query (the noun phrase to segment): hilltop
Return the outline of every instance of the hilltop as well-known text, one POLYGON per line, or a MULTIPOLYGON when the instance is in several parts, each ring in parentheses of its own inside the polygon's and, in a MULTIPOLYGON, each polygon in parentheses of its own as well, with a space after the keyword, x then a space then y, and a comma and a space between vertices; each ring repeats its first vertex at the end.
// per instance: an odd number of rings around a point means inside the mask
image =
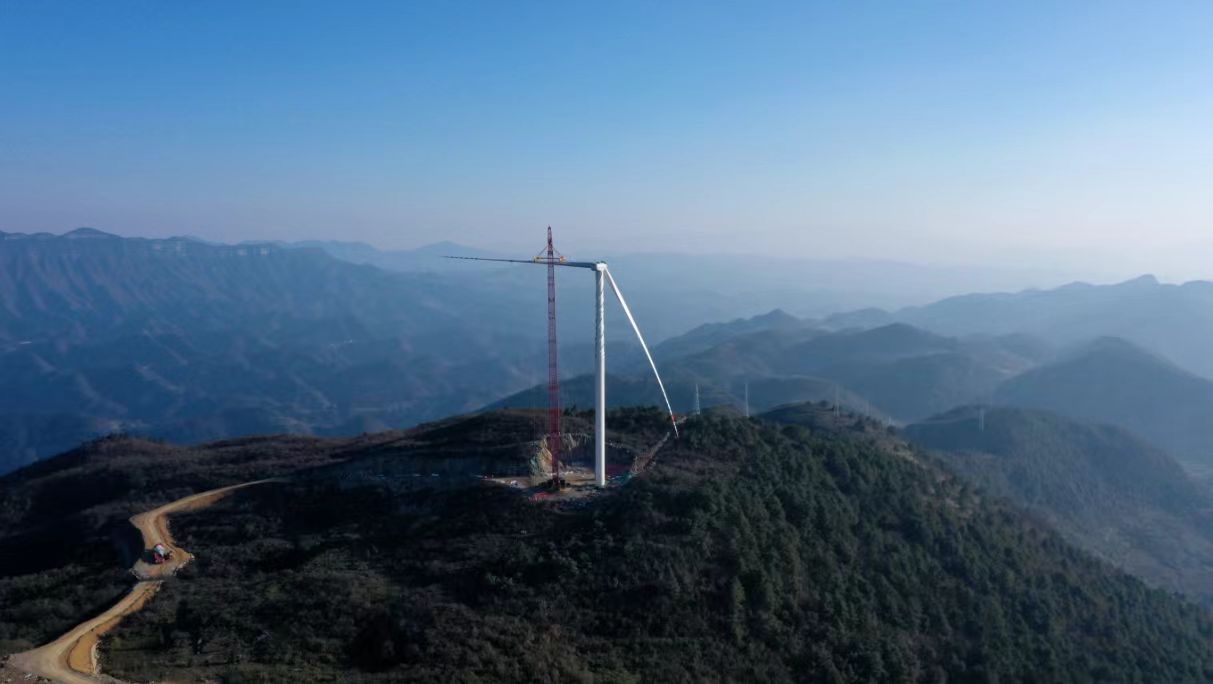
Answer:
POLYGON ((1213 414, 1213 382, 1189 372, 1123 339, 1104 338, 1077 348, 1061 358, 1011 379, 998 388, 992 399, 999 404, 1048 410, 1084 420, 1115 425, 1129 430, 1164 449, 1200 474, 1213 469, 1213 423, 1208 417, 1213 414))
MULTIPOLYGON (((435 486, 442 478, 417 478, 417 486, 402 487, 367 476, 366 457, 407 461, 440 444, 446 459, 476 459, 489 444, 521 444, 541 434, 542 414, 513 412, 455 419, 409 432, 362 438, 365 442, 297 440, 319 446, 314 466, 286 483, 242 492, 208 510, 174 519, 174 535, 198 556, 152 603, 104 640, 102 658, 110 672, 124 679, 256 681, 450 679, 453 673, 501 681, 583 678, 665 680, 733 679, 867 681, 1030 679, 1189 681, 1213 677, 1213 625, 1205 613, 1087 556, 1011 506, 978 495, 964 482, 938 469, 880 425, 813 406, 781 408, 778 423, 713 414, 688 420, 681 440, 666 443, 647 470, 606 495, 563 507, 470 476, 454 489, 435 486)), ((614 434, 641 445, 665 430, 665 419, 655 410, 612 414, 614 434)), ((71 472, 73 460, 51 459, 41 473, 23 471, 3 480, 8 501, 54 471, 71 472)), ((215 447, 186 450, 202 463, 255 466, 255 451, 244 445, 238 459, 218 459, 215 447)), ((49 585, 42 596, 69 604, 49 585)), ((94 464, 100 453, 72 458, 94 464)))
MULTIPOLYGON (((350 438, 321 438, 288 435, 242 438, 189 447, 121 436, 106 437, 0 477, 0 654, 22 650, 45 641, 112 602, 126 587, 125 570, 140 551, 128 517, 194 492, 255 480, 292 475, 353 488, 372 486, 397 492, 461 488, 485 475, 523 478, 548 472, 550 465, 539 445, 547 417, 540 411, 502 411, 440 420, 403 431, 391 431, 350 438)), ((638 419, 633 411, 620 411, 613 415, 608 464, 623 466, 660 439, 669 420, 638 419)), ((569 433, 565 463, 585 466, 590 459, 586 436, 591 424, 584 416, 567 415, 564 424, 569 433)))

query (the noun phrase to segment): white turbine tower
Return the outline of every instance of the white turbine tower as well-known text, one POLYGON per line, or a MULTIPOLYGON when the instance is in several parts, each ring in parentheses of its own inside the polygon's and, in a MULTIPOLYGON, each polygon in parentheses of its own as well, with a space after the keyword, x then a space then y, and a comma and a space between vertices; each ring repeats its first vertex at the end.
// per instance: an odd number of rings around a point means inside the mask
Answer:
MULTIPOLYGON (((648 347, 629 307, 605 262, 583 262, 561 261, 554 264, 558 266, 593 270, 595 274, 596 309, 595 326, 595 481, 597 486, 606 487, 606 429, 605 425, 606 405, 605 305, 605 287, 608 283, 630 324, 647 358, 669 413, 675 436, 678 435, 677 423, 665 388, 648 347)), ((450 256, 446 258, 483 261, 548 265, 548 261, 538 259, 524 260, 450 256)))

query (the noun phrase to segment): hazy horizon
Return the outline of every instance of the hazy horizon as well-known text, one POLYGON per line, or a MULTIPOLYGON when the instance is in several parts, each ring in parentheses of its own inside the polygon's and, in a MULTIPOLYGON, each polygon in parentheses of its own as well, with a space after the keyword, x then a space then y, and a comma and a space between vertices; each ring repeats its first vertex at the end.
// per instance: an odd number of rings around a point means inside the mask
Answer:
POLYGON ((59 233, 81 224, 120 234, 159 237, 188 234, 215 241, 350 239, 389 249, 411 248, 441 240, 518 253, 535 252, 546 224, 557 227, 561 249, 571 254, 613 252, 737 253, 819 259, 885 259, 917 264, 1049 271, 1070 278, 1111 281, 1148 272, 1173 282, 1212 277, 1201 256, 1213 243, 1203 222, 1213 203, 1203 188, 1213 157, 1203 126, 1213 113, 1213 98, 1199 86, 1213 76, 1213 54, 1206 45, 1213 9, 1196 5, 1007 7, 765 4, 761 7, 613 4, 609 7, 361 4, 357 9, 287 4, 172 6, 148 3, 125 7, 10 3, 0 8, 0 85, 9 96, 0 117, 0 230, 59 233))
MULTIPOLYGON (((832 265, 860 264, 875 265, 885 264, 905 268, 973 275, 983 274, 995 278, 993 285, 982 287, 957 281, 954 293, 919 298, 925 304, 947 296, 984 292, 1015 291, 1037 289, 1050 289, 1078 282, 1099 285, 1116 284, 1150 276, 1165 284, 1181 284, 1195 280, 1213 281, 1213 271, 1208 277, 1172 278, 1150 271, 1118 271, 1095 268, 1071 271, 1060 269, 1034 268, 1030 264, 1019 267, 966 262, 929 262, 906 259, 853 256, 815 258, 795 255, 769 255, 741 252, 700 252, 608 250, 570 255, 576 258, 600 259, 653 259, 669 256, 715 260, 735 259, 739 261, 768 260, 776 264, 793 265, 798 263, 832 265)), ((445 239, 394 249, 370 240, 327 238, 264 240, 255 239, 215 240, 192 234, 160 235, 155 233, 137 234, 102 229, 94 226, 78 226, 64 230, 26 231, 0 226, 0 232, 29 234, 35 232, 63 235, 79 229, 97 230, 123 238, 163 239, 182 238, 214 244, 238 245, 244 243, 328 243, 366 246, 388 255, 429 249, 444 245, 481 250, 498 256, 526 258, 531 255, 526 249, 513 250, 506 244, 471 244, 445 239)), ((876 307, 891 308, 889 304, 873 303, 876 307)))

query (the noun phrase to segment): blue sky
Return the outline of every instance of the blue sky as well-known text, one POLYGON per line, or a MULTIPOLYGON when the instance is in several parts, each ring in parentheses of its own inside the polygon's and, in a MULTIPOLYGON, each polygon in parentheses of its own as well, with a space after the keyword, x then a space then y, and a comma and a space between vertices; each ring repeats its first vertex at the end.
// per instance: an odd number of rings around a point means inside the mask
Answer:
POLYGON ((194 234, 218 240, 343 238, 403 248, 443 239, 532 252, 550 222, 568 253, 677 250, 1056 267, 1082 276, 1149 271, 1171 278, 1213 277, 1201 252, 1213 247, 1213 133, 1213 5, 1206 3, 1003 3, 255 2, 0 2, 0 230, 61 232, 81 224, 130 235, 194 234))

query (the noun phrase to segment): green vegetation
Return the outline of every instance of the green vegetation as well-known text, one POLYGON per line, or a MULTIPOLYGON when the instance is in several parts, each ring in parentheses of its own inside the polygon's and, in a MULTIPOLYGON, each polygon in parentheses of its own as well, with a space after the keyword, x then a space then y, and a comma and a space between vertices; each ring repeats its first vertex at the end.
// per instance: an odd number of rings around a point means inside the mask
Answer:
POLYGON ((1042 411, 986 407, 982 425, 978 407, 961 408, 906 429, 907 437, 924 446, 940 450, 937 456, 953 471, 964 475, 995 495, 1009 498, 1045 517, 1072 542, 1159 586, 1183 592, 1207 602, 1213 599, 1213 530, 1210 525, 1213 496, 1187 476, 1181 466, 1162 451, 1117 428, 1085 424, 1042 411))
POLYGON ((193 449, 122 437, 103 438, 0 478, 0 655, 24 650, 58 636, 88 616, 101 611, 129 589, 132 581, 127 571, 140 551, 140 538, 127 519, 134 514, 197 491, 281 474, 345 459, 350 451, 367 449, 394 436, 389 433, 372 437, 338 440, 286 437, 235 440, 193 449))
MULTIPOLYGON (((102 610, 128 590, 132 581, 127 571, 140 551, 140 538, 128 521, 129 516, 198 491, 307 470, 309 479, 327 482, 417 486, 413 473, 443 471, 439 479, 425 478, 425 486, 463 484, 471 473, 526 471, 546 419, 540 411, 506 411, 443 420, 410 430, 339 439, 286 436, 246 438, 188 448, 119 436, 100 439, 0 478, 0 655, 27 649, 58 636, 85 618, 102 610)), ((647 411, 625 410, 612 414, 613 450, 632 455, 657 441, 669 425, 647 411)), ((573 433, 590 429, 585 417, 566 415, 566 425, 573 433)))
MULTIPOLYGON (((722 416, 693 419, 679 441, 664 448, 649 471, 622 489, 575 507, 533 502, 517 491, 485 485, 394 494, 387 488, 350 487, 319 477, 242 493, 205 512, 177 518, 174 529, 199 560, 105 643, 104 659, 113 674, 128 680, 321 681, 386 680, 603 681, 1207 681, 1213 678, 1213 625, 1205 612, 1096 561, 1004 503, 982 499, 970 486, 931 466, 874 424, 815 426, 828 412, 816 409, 783 418, 808 423, 778 425, 722 416)), ((659 430, 661 414, 634 411, 629 420, 659 430)))

